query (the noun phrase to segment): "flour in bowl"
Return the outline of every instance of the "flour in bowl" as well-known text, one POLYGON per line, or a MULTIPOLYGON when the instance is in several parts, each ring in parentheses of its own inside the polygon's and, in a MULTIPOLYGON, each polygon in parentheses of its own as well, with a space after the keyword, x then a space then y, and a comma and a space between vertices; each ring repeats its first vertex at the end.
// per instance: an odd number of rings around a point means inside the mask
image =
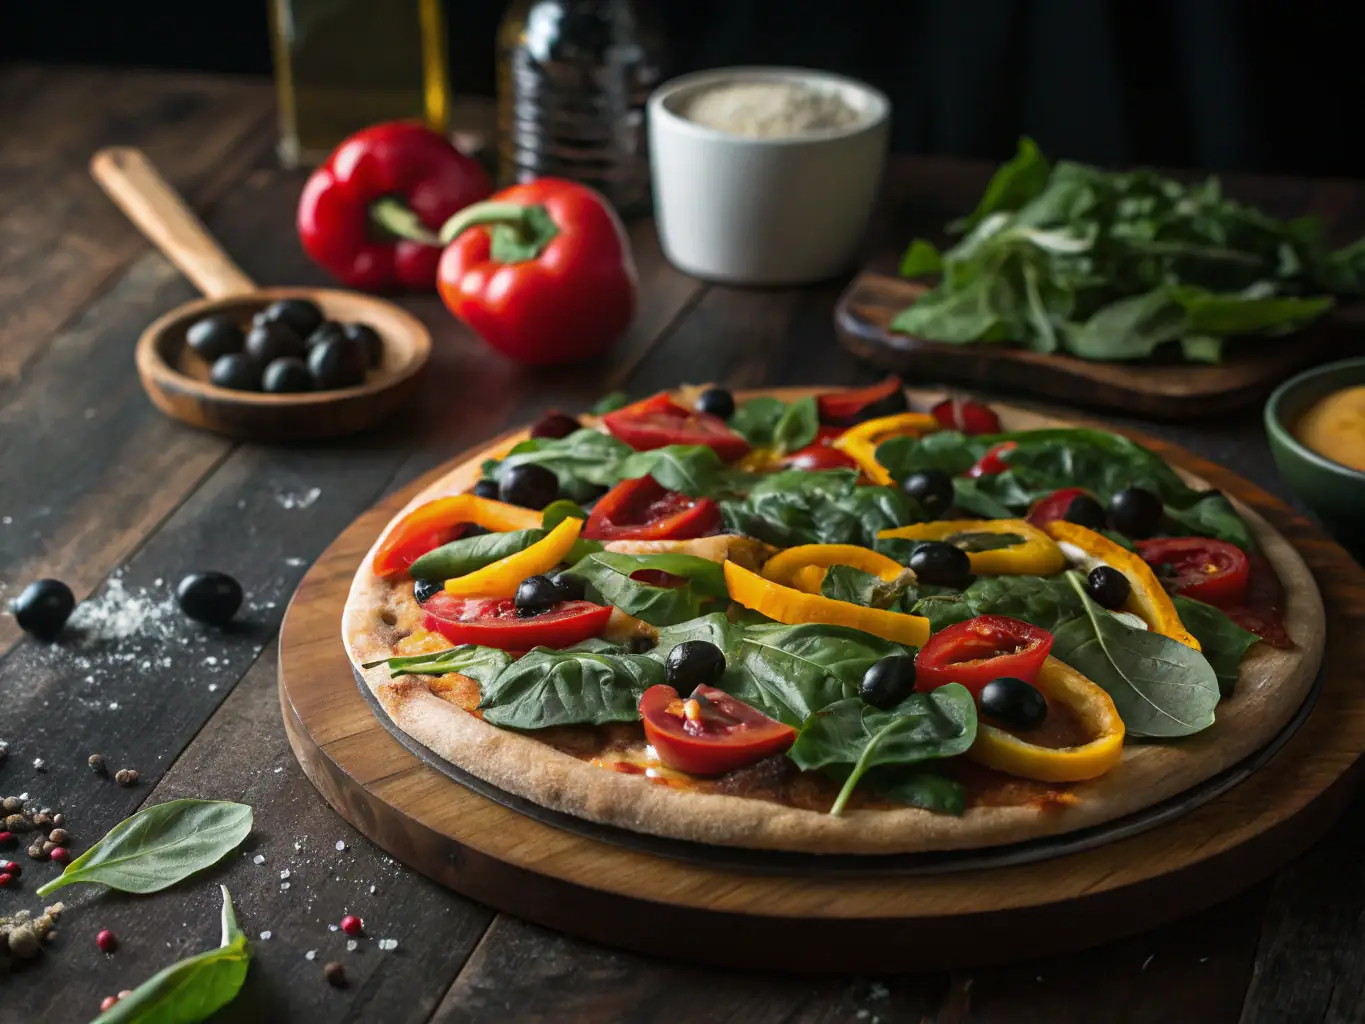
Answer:
POLYGON ((699 93, 687 101, 681 112, 689 121, 729 134, 766 139, 788 138, 827 133, 849 127, 861 119, 862 114, 837 92, 820 90, 801 83, 784 81, 720 83, 699 93))

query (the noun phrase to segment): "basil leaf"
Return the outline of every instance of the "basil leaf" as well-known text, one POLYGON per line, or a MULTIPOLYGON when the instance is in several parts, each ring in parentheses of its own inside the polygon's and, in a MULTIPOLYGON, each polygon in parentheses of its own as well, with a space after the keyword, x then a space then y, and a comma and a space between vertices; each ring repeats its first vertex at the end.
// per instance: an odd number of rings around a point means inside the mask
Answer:
POLYGON ((693 497, 703 497, 712 493, 717 486, 725 465, 713 448, 702 445, 670 445, 661 448, 635 453, 624 459, 616 472, 622 480, 650 476, 666 490, 680 492, 693 497))
POLYGON ((745 627, 734 622, 723 612, 713 612, 694 619, 659 629, 656 646, 647 654, 662 664, 675 645, 690 640, 700 640, 713 644, 722 651, 728 663, 735 662, 744 635, 745 627))
POLYGON ((632 616, 656 626, 668 626, 696 618, 707 607, 718 601, 729 601, 721 564, 682 552, 639 555, 603 552, 591 555, 573 566, 568 573, 584 580, 603 601, 632 616), (661 586, 631 578, 633 574, 645 570, 664 572, 683 581, 681 586, 661 586))
POLYGON ((878 576, 847 565, 836 565, 829 568, 823 578, 821 586, 822 596, 870 608, 889 609, 913 581, 913 575, 908 572, 895 580, 887 581, 878 576))
POLYGON ((878 794, 911 806, 960 817, 966 809, 966 788, 959 782, 928 771, 916 771, 894 766, 882 766, 870 770, 864 775, 863 783, 878 794))
POLYGON ((248 942, 238 926, 229 893, 225 886, 220 886, 223 898, 222 916, 222 936, 220 946, 167 967, 139 986, 96 1019, 93 1024, 192 1024, 205 1020, 236 997, 244 983, 251 953, 248 942))
POLYGON ((383 659, 363 664, 366 669, 387 663, 391 678, 407 675, 440 675, 456 673, 473 679, 483 686, 487 685, 514 660, 507 652, 494 648, 471 645, 462 645, 432 653, 383 659))
POLYGON ((1200 653, 1164 635, 1132 627, 1105 611, 1088 596, 1078 574, 1069 571, 1066 576, 1083 604, 1084 614, 1055 628, 1052 654, 1108 691, 1131 737, 1173 738, 1194 734, 1212 725, 1220 694, 1218 678, 1207 660, 1200 653))
POLYGON ((931 631, 935 633, 956 623, 987 614, 1001 615, 1021 620, 1048 630, 1083 614, 1084 609, 1075 591, 1065 576, 1049 577, 1004 575, 1000 576, 978 576, 964 591, 956 592, 941 588, 928 594, 921 587, 919 599, 912 605, 911 612, 929 619, 931 631))
POLYGON ((531 730, 563 725, 595 725, 639 720, 638 703, 645 689, 664 681, 663 664, 649 656, 620 653, 612 645, 594 644, 559 650, 537 647, 503 670, 484 690, 480 709, 486 722, 506 729, 531 730))
POLYGON ((743 402, 729 419, 728 426, 743 437, 754 447, 767 447, 773 445, 775 429, 786 408, 786 403, 771 396, 760 396, 743 402))
POLYGON ((589 414, 601 416, 622 408, 629 404, 629 396, 623 391, 613 391, 599 399, 589 410, 589 414))
POLYGON ((545 507, 542 511, 542 529, 548 532, 568 518, 587 519, 589 514, 575 502, 564 499, 558 499, 545 507))
POLYGON ((819 427, 819 416, 817 400, 814 396, 807 396, 789 404, 773 426, 772 444, 783 454, 798 450, 812 443, 817 435, 819 427))
POLYGON ((874 767, 886 765, 905 766, 964 753, 975 740, 977 724, 976 706, 970 692, 959 684, 950 683, 926 693, 913 693, 893 708, 879 711, 856 697, 840 700, 809 716, 788 754, 802 771, 845 765, 852 767, 829 814, 839 815, 863 776, 874 767))
POLYGON ((466 575, 525 549, 544 538, 548 531, 542 528, 483 534, 456 539, 421 556, 412 563, 408 571, 414 579, 441 581, 466 575))
POLYGON ((618 481, 618 466, 634 452, 629 445, 608 434, 585 427, 563 438, 532 438, 519 443, 499 462, 486 462, 483 475, 500 482, 511 468, 519 465, 536 464, 554 472, 560 484, 560 496, 581 504, 593 500, 603 487, 609 487, 618 481))
POLYGON ((1200 642, 1203 654, 1213 668, 1218 680, 1221 697, 1225 699, 1232 694, 1240 673, 1240 664, 1247 650, 1260 640, 1259 636, 1242 628, 1221 610, 1209 604, 1177 595, 1172 600, 1183 624, 1200 642))
POLYGON ((180 799, 146 807, 120 823, 79 857, 69 863, 61 875, 40 887, 35 893, 43 897, 65 886, 78 883, 98 883, 123 892, 146 893, 160 891, 219 861, 242 842, 252 828, 252 808, 244 804, 221 801, 180 799))

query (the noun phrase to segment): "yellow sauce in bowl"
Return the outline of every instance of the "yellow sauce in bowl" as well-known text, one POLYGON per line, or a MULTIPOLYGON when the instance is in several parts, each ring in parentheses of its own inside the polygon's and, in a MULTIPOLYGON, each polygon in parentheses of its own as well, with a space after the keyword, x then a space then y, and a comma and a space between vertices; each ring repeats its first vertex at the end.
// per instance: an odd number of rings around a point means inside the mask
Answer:
POLYGON ((1339 390, 1318 401, 1299 421, 1293 429, 1294 436, 1303 445, 1321 456, 1356 470, 1365 471, 1365 384, 1339 390))

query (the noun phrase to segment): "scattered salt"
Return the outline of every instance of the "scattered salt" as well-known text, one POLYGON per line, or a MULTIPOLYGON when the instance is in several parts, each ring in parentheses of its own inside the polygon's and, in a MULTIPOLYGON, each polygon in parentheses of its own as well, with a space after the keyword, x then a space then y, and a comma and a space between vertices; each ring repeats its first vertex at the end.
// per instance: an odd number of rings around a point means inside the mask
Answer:
POLYGON ((889 990, 885 985, 878 983, 873 983, 870 987, 870 998, 874 1000, 886 999, 889 995, 889 990))
POLYGON ((45 770, 45 761, 41 758, 35 758, 33 761, 33 768, 38 771, 42 771, 45 770))
POLYGON ((82 640, 121 640, 140 633, 166 637, 177 619, 174 615, 174 602, 169 598, 156 599, 143 587, 132 593, 124 584, 121 572, 116 572, 109 577, 103 592, 77 606, 70 621, 72 634, 82 640))
POLYGON ((13 518, 7 515, 0 518, 0 524, 7 525, 11 525, 13 522, 13 518))
POLYGON ((352 939, 347 941, 346 948, 348 951, 353 952, 358 949, 358 940, 352 939))
POLYGON ((1154 959, 1154 954, 1152 954, 1144 961, 1140 969, 1144 972, 1154 959))
POLYGON ((204 664, 211 666, 214 666, 218 664, 218 657, 210 655, 204 658, 204 664))
POLYGON ((346 848, 346 843, 342 840, 337 840, 335 847, 337 851, 344 851, 346 848))
POLYGON ((287 566, 298 567, 305 564, 305 559, 298 557, 287 557, 284 561, 287 566))
POLYGON ((296 841, 294 844, 294 848, 296 852, 300 851, 302 848, 302 842, 296 841))
POLYGON ((253 864, 260 865, 266 862, 266 857, 262 854, 258 854, 253 857, 253 864))
POLYGON ((372 884, 369 888, 370 894, 376 894, 376 886, 372 884))
POLYGON ((391 951, 397 948, 398 944, 397 940, 389 938, 379 939, 377 943, 378 948, 383 951, 391 951))
POLYGON ((291 874, 290 869, 286 868, 281 870, 279 876, 282 880, 291 878, 291 874))
MULTIPOLYGON (((279 773, 283 771, 283 767, 281 766, 282 767, 277 767, 274 769, 274 773, 279 773)), ((296 843, 296 847, 297 849, 297 845, 296 843)))
POLYGON ((1199 963, 1204 963, 1208 961, 1210 957, 1203 957, 1199 959, 1199 963))
POLYGON ((305 959, 312 961, 316 958, 318 950, 314 949, 309 949, 305 954, 305 959))
POLYGON ((870 1015, 870 1011, 865 1008, 861 1008, 856 1011, 855 1016, 858 1020, 864 1020, 868 1019, 870 1015))
POLYGON ((264 941, 269 941, 272 937, 272 932, 269 930, 265 930, 260 932, 260 939, 264 941))
POLYGON ((330 931, 335 932, 339 930, 337 924, 330 924, 328 927, 330 931))
POLYGON ((218 688, 218 684, 210 683, 207 688, 209 692, 215 692, 218 688))
POLYGON ((112 711, 118 710, 120 705, 117 701, 110 701, 108 704, 108 709, 112 711))
POLYGON ((291 884, 288 880, 281 883, 280 888, 282 891, 287 890, 291 888, 291 884))
POLYGON ((305 509, 311 506, 317 501, 321 494, 320 488, 314 487, 301 494, 295 493, 280 492, 276 496, 277 503, 286 510, 305 509))

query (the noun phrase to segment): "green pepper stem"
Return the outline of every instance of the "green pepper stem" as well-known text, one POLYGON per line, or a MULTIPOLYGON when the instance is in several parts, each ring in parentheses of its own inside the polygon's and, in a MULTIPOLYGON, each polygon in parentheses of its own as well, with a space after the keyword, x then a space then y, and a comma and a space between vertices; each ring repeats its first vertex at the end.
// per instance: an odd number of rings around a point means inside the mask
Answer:
POLYGON ((443 244, 450 244, 464 231, 477 226, 489 227, 491 239, 490 257, 496 263, 516 263, 535 259, 559 233, 559 227, 543 204, 522 204, 486 201, 471 205, 453 215, 441 228, 439 236, 443 244))
POLYGON ((526 226, 529 207, 521 204, 497 202, 479 202, 471 205, 453 215, 441 228, 439 236, 443 244, 448 244, 466 230, 474 226, 504 224, 518 229, 526 226))
POLYGON ((387 233, 398 238, 433 246, 442 244, 437 235, 426 227, 413 210, 395 197, 387 196, 379 199, 370 205, 369 214, 372 221, 387 233))

